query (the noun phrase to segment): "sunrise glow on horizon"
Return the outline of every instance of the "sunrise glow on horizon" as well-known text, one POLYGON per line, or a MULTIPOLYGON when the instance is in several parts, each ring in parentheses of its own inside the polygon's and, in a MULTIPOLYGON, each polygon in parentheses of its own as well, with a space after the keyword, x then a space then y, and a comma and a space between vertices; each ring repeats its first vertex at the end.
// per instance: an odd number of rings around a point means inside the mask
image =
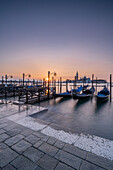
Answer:
POLYGON ((82 77, 85 75, 91 78, 91 74, 95 74, 95 77, 106 79, 109 79, 109 74, 113 74, 113 0, 97 0, 93 1, 87 0, 79 0, 81 1, 73 0, 59 0, 55 1, 47 0, 49 1, 33 0, 19 0, 21 1, 14 0, 6 1, 0 1, 0 19, 1 23, 0 32, 0 60, 1 58, 0 67, 0 78, 6 74, 12 75, 16 78, 22 78, 23 73, 27 74, 31 74, 31 79, 42 79, 47 77, 48 71, 57 72, 56 78, 62 77, 64 79, 73 79, 77 71, 79 72, 79 76, 82 77))

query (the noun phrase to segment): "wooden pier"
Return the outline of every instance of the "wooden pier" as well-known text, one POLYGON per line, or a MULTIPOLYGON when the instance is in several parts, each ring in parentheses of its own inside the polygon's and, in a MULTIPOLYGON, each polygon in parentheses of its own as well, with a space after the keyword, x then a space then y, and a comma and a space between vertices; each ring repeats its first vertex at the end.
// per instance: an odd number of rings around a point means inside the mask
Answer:
POLYGON ((53 95, 55 88, 52 89, 52 92, 50 88, 49 89, 49 95, 48 94, 48 87, 30 87, 32 88, 27 88, 23 90, 25 91, 21 90, 19 92, 19 100, 20 102, 24 102, 26 104, 31 104, 39 102, 53 98, 53 95), (48 99, 48 95, 49 97, 48 99))

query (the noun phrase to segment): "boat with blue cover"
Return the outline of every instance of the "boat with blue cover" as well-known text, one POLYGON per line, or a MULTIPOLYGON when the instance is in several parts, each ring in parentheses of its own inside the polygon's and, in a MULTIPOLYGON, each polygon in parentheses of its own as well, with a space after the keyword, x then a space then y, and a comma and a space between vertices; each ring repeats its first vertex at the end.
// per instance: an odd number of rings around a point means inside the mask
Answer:
POLYGON ((83 88, 82 86, 78 87, 77 89, 73 89, 71 90, 71 94, 73 99, 77 99, 77 95, 81 93, 80 92, 84 89, 83 88))
POLYGON ((76 99, 88 99, 93 96, 93 95, 95 91, 95 89, 96 88, 92 87, 89 89, 83 90, 83 92, 78 94, 76 94, 76 99))
POLYGON ((108 100, 110 93, 106 86, 99 92, 98 93, 96 96, 97 100, 100 101, 104 101, 108 100))
POLYGON ((71 91, 66 90, 68 91, 67 92, 61 93, 54 93, 53 96, 56 97, 62 97, 66 98, 68 98, 66 97, 71 98, 71 91))

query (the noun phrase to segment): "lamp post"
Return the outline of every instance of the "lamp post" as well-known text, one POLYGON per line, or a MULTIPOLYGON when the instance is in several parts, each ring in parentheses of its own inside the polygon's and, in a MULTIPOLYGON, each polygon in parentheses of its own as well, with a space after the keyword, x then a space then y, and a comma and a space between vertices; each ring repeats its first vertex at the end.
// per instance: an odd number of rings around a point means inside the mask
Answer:
POLYGON ((4 82, 4 76, 2 76, 2 85, 4 82))
POLYGON ((55 72, 50 73, 50 71, 48 71, 48 100, 49 98, 49 87, 50 79, 50 75, 52 75, 56 76, 58 74, 55 72))
POLYGON ((32 76, 29 74, 24 75, 26 74, 24 72, 23 74, 23 88, 24 86, 24 82, 25 76, 27 76, 30 78, 32 76))
POLYGON ((14 77, 11 75, 7 76, 6 74, 5 76, 5 81, 7 85, 7 80, 9 77, 12 78, 14 77))

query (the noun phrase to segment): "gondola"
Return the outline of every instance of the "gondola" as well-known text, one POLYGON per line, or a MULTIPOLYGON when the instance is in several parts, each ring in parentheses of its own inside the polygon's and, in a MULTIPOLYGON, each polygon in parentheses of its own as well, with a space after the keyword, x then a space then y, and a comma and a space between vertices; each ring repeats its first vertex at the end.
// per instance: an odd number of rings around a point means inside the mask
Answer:
POLYGON ((108 87, 104 87, 100 92, 98 92, 97 96, 96 94, 97 101, 105 101, 109 99, 110 92, 109 91, 107 88, 108 87))
POLYGON ((77 95, 80 94, 81 90, 82 92, 83 87, 81 86, 79 87, 77 88, 79 89, 73 89, 71 90, 71 94, 73 99, 77 99, 77 95))
POLYGON ((71 91, 66 90, 68 91, 67 92, 61 93, 54 93, 53 95, 54 97, 58 97, 71 98, 71 91))
POLYGON ((83 90, 83 93, 79 94, 76 95, 76 98, 81 100, 82 99, 88 99, 92 97, 95 91, 95 89, 96 88, 92 87, 89 89, 83 90))

